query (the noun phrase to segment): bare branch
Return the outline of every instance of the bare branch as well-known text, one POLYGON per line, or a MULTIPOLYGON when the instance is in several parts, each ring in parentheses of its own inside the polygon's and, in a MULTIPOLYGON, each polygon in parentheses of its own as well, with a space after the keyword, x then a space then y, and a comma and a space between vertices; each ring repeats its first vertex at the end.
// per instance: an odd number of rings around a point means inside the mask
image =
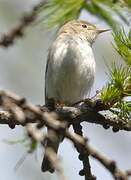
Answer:
POLYGON ((56 153, 51 149, 53 148, 47 148, 46 151, 46 157, 47 155, 50 161, 53 166, 53 167, 58 173, 61 180, 67 180, 67 178, 65 176, 63 169, 60 165, 59 162, 59 158, 58 158, 56 153))
POLYGON ((113 161, 107 158, 101 154, 99 153, 94 149, 87 143, 87 139, 85 139, 82 137, 76 134, 70 133, 67 131, 66 130, 65 137, 66 137, 72 141, 75 147, 77 146, 81 146, 79 147, 84 150, 87 154, 88 157, 88 154, 99 161, 106 169, 110 171, 110 172, 114 178, 116 180, 126 180, 128 179, 127 174, 119 169, 116 164, 115 161, 113 161))
MULTIPOLYGON (((76 146, 76 150, 78 151, 79 155, 79 161, 80 159, 83 163, 83 168, 84 169, 80 170, 79 174, 82 176, 85 176, 85 180, 95 180, 96 178, 96 177, 92 175, 91 170, 91 166, 89 161, 89 157, 85 151, 82 151, 84 150, 79 147, 81 146, 76 146)), ((73 128, 75 133, 81 136, 83 136, 82 127, 80 124, 73 124, 73 128)))
POLYGON ((21 19, 21 21, 18 26, 17 26, 13 29, 11 30, 9 34, 3 36, 0 40, 0 46, 7 47, 8 47, 13 44, 15 39, 19 37, 23 37, 24 32, 23 32, 25 28, 35 20, 37 15, 37 11, 46 4, 47 1, 46 0, 42 0, 42 2, 35 6, 33 7, 31 12, 24 15, 21 19))

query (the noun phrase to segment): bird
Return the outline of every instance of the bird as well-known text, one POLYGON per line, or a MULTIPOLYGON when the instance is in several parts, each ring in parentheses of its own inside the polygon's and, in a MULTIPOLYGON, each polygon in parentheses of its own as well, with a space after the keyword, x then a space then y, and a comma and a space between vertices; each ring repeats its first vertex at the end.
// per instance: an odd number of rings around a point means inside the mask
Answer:
MULTIPOLYGON (((75 20, 75 19, 68 22, 62 26, 58 32, 55 40, 52 44, 49 50, 46 67, 45 78, 45 105, 52 99, 58 104, 63 104, 68 106, 79 101, 85 97, 89 94, 93 85, 96 66, 95 60, 92 48, 92 45, 95 41, 98 35, 109 30, 109 29, 100 30, 96 28, 96 26, 89 22, 81 20, 75 20)), ((47 171, 54 172, 54 168, 51 165, 48 158, 45 153, 41 168, 43 172, 47 171)), ((59 145, 63 138, 58 136, 56 141, 52 142, 47 141, 46 146, 53 148, 54 152, 57 153, 59 145)), ((52 131, 49 129, 50 133, 52 131)))

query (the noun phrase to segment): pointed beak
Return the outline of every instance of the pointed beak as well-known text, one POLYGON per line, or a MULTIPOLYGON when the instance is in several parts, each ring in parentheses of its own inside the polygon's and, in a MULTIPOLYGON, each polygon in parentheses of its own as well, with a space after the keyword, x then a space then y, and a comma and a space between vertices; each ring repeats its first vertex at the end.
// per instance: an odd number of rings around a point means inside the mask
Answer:
POLYGON ((96 32, 99 34, 104 32, 111 31, 111 29, 102 30, 96 29, 96 32))

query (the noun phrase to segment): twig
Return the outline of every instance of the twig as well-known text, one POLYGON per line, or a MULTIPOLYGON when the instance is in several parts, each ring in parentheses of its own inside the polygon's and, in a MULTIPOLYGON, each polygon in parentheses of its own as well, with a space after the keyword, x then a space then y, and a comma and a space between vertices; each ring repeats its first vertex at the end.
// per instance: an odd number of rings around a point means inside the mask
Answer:
POLYGON ((47 148, 46 150, 46 154, 48 157, 50 161, 53 166, 53 168, 57 171, 59 175, 61 180, 67 180, 67 178, 66 178, 62 167, 60 166, 59 161, 59 160, 56 153, 51 149, 53 148, 47 148))
POLYGON ((88 154, 99 161, 106 169, 110 171, 110 172, 114 178, 116 180, 126 180, 128 179, 127 174, 119 169, 118 168, 115 162, 115 161, 110 160, 101 154, 99 153, 95 150, 88 144, 87 145, 87 140, 80 136, 76 134, 68 133, 70 132, 66 131, 65 136, 66 137, 72 141, 75 147, 78 146, 86 152, 86 153, 88 157, 88 154))
POLYGON ((11 30, 9 34, 3 36, 0 40, 0 46, 7 47, 8 47, 13 44, 15 39, 19 37, 23 37, 24 32, 23 32, 25 28, 26 27, 30 24, 35 20, 37 15, 37 11, 46 4, 47 0, 42 0, 42 2, 35 6, 33 7, 31 12, 24 15, 21 19, 21 20, 20 24, 13 29, 11 30))
MULTIPOLYGON (((79 147, 81 146, 76 146, 76 150, 78 151, 79 155, 79 161, 80 159, 83 163, 83 169, 78 173, 82 176, 85 176, 85 180, 95 180, 96 178, 96 177, 92 175, 91 170, 91 168, 89 160, 89 155, 88 157, 87 152, 85 155, 85 151, 84 151, 79 147)), ((82 126, 79 124, 73 124, 73 128, 75 133, 83 137, 82 126)))
MULTIPOLYGON (((57 155, 53 150, 52 148, 48 148, 47 146, 45 153, 45 154, 48 158, 50 162, 54 169, 58 172, 60 180, 67 180, 66 175, 65 177, 64 171, 59 162, 59 159, 57 155)), ((51 138, 49 137, 48 136, 43 134, 43 132, 38 129, 35 127, 34 127, 30 124, 28 124, 27 127, 27 131, 29 136, 38 143, 41 143, 42 145, 46 144, 42 142, 46 141, 44 140, 51 138)))

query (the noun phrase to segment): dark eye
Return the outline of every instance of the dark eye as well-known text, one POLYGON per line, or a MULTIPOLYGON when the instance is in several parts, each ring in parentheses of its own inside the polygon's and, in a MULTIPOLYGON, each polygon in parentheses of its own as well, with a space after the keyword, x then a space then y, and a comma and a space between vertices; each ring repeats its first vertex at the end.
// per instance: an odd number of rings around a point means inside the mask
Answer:
POLYGON ((82 25, 83 28, 87 28, 87 25, 85 24, 82 25))

